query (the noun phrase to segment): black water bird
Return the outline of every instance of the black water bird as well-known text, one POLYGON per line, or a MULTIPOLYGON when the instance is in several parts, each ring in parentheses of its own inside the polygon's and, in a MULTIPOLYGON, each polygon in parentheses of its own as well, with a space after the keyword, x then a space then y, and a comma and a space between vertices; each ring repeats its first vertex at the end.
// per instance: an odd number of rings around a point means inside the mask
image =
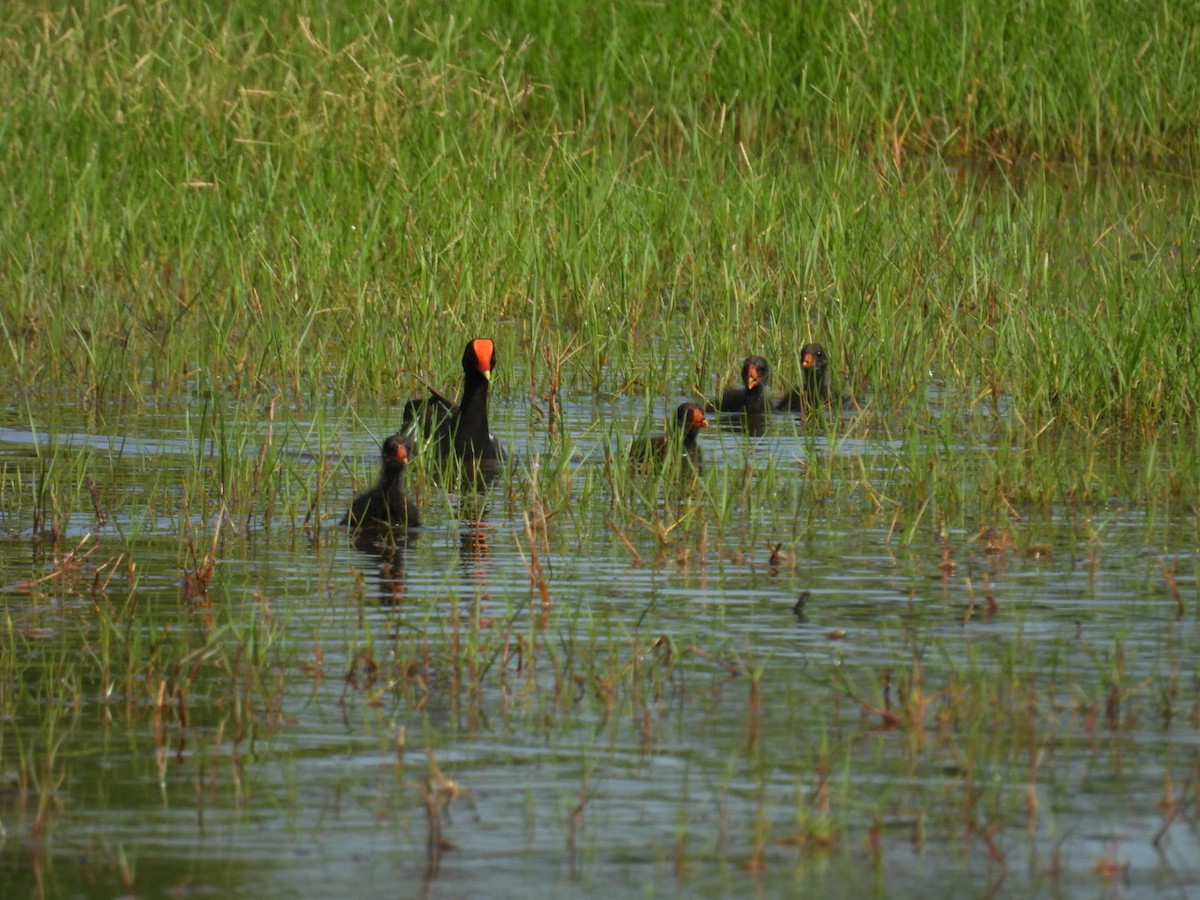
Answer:
POLYGON ((660 463, 668 461, 675 455, 699 469, 702 462, 702 455, 697 440, 700 431, 709 425, 701 408, 697 403, 686 402, 679 405, 673 417, 668 420, 666 433, 660 435, 643 437, 634 441, 630 449, 630 461, 636 464, 660 463))
POLYGON ((823 346, 817 343, 807 343, 801 349, 801 386, 797 389, 792 389, 777 402, 776 408, 782 410, 793 410, 806 413, 815 409, 832 405, 839 399, 832 387, 828 356, 823 346))
POLYGON ((767 393, 771 368, 762 356, 750 356, 743 361, 741 372, 742 387, 728 388, 723 392, 717 409, 721 412, 760 414, 770 411, 772 405, 767 393))
POLYGON ((419 506, 407 492, 405 486, 405 473, 413 452, 412 445, 403 434, 393 434, 384 441, 382 447, 382 467, 379 479, 375 486, 354 498, 350 508, 339 523, 355 529, 374 528, 385 526, 397 528, 413 528, 419 525, 419 506))
POLYGON ((498 362, 494 341, 480 338, 468 341, 462 357, 464 377, 461 399, 456 405, 438 391, 430 389, 430 398, 408 401, 404 407, 402 429, 405 434, 412 435, 418 430, 430 440, 436 454, 443 458, 452 456, 465 462, 494 462, 504 459, 503 449, 490 430, 488 419, 488 394, 491 378, 498 362))

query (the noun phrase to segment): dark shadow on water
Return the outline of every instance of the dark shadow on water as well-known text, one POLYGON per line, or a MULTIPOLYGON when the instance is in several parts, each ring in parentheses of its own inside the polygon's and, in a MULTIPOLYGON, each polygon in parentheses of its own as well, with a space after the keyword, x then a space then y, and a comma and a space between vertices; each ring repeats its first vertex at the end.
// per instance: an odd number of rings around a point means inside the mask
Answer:
POLYGON ((371 557, 379 575, 378 586, 380 604, 387 606, 401 605, 407 597, 406 569, 412 546, 419 537, 420 531, 412 529, 394 529, 384 526, 358 529, 352 536, 355 549, 371 557))
POLYGON ((481 595, 487 592, 489 584, 489 560, 490 552, 489 539, 491 528, 487 518, 488 495, 479 493, 466 493, 461 496, 459 503, 460 530, 459 535, 459 553, 462 570, 477 594, 481 595))
POLYGON ((513 466, 514 458, 506 455, 502 458, 492 458, 461 460, 452 458, 441 460, 433 465, 432 474, 434 483, 444 486, 448 489, 457 491, 464 495, 486 493, 501 476, 513 466))
POLYGON ((723 431, 746 434, 755 437, 764 435, 767 430, 768 414, 761 412, 738 412, 734 413, 722 413, 715 416, 715 422, 718 428, 723 431))

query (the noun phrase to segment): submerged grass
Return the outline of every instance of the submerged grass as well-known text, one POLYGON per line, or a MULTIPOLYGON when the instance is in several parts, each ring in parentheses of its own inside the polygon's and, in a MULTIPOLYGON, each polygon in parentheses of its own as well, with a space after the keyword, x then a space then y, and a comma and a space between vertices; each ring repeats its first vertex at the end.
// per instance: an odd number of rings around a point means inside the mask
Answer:
MULTIPOLYGON (((575 864, 601 866, 612 857, 586 834, 611 834, 624 815, 619 792, 664 778, 652 761, 686 757, 697 783, 683 782, 673 840, 679 884, 719 873, 728 891, 750 875, 772 884, 787 871, 817 886, 868 845, 882 873, 896 852, 924 857, 933 845, 985 861, 990 880, 1040 845, 1083 778, 1109 773, 1133 793, 1137 814, 1156 818, 1164 772, 1182 785, 1167 792, 1189 822, 1197 811, 1188 760, 1166 753, 1162 771, 1130 776, 1119 742, 1146 739, 1146 722, 1193 729, 1198 708, 1188 661, 1195 596, 1136 613, 1186 625, 1160 632, 1161 644, 1133 645, 1118 622, 1111 630, 1084 613, 1082 641, 1025 638, 1040 614, 1008 604, 1004 574, 1037 542, 1036 519, 990 535, 921 528, 894 549, 913 586, 909 612, 867 609, 796 662, 786 641, 756 646, 737 633, 747 610, 714 599, 712 588, 744 571, 789 567, 765 546, 781 538, 788 558, 804 555, 811 524, 792 537, 751 526, 755 506, 775 503, 827 521, 853 509, 831 468, 832 495, 820 505, 798 499, 812 484, 774 471, 712 465, 696 482, 641 481, 630 504, 608 508, 602 488, 589 506, 570 503, 578 461, 566 452, 515 479, 520 489, 507 496, 497 487, 490 502, 527 510, 522 532, 486 534, 464 518, 461 567, 434 602, 407 602, 404 570, 428 578, 431 568, 406 560, 407 542, 379 553, 386 614, 372 584, 360 581, 316 610, 310 584, 288 590, 286 578, 234 574, 239 560, 257 558, 238 544, 282 530, 257 528, 225 542, 215 566, 200 576, 208 535, 198 533, 172 602, 141 580, 154 547, 143 538, 115 560, 89 555, 39 586, 31 609, 9 607, 2 659, 5 758, 22 780, 5 813, 41 848, 69 841, 71 811, 85 802, 69 786, 88 784, 94 762, 73 753, 101 715, 110 759, 154 759, 160 796, 218 818, 231 802, 250 812, 269 789, 258 781, 299 716, 336 716, 349 754, 373 753, 391 761, 371 780, 374 815, 406 817, 409 845, 427 828, 428 879, 435 878, 447 844, 473 833, 473 780, 481 765, 455 752, 481 739, 486 757, 502 755, 522 778, 521 756, 498 735, 535 733, 553 757, 580 761, 583 782, 556 819, 540 797, 530 802, 530 832, 558 834, 575 864), (610 548, 629 565, 661 569, 672 588, 633 615, 618 600, 576 591, 569 556, 611 527, 626 531, 610 548), (528 592, 496 590, 486 560, 512 538, 529 571, 528 592), (641 764, 616 763, 635 748, 641 764), (1028 850, 1013 837, 1028 831, 1028 850)), ((90 878, 157 884, 145 868, 120 866, 115 851, 93 858, 90 878)), ((878 534, 887 512, 868 527, 878 534)))

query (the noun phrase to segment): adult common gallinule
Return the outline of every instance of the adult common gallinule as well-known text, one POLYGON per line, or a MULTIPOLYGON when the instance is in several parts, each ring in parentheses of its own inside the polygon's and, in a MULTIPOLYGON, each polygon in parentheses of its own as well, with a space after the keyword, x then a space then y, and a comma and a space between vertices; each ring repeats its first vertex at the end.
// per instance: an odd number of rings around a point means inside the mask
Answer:
POLYGON ((726 389, 722 394, 718 407, 719 412, 737 412, 751 414, 761 414, 770 411, 771 404, 766 392, 771 370, 766 360, 759 356, 751 356, 742 361, 741 378, 744 387, 726 389))
POLYGON ((413 452, 412 446, 403 434, 392 434, 382 444, 382 469, 377 485, 355 497, 350 508, 339 524, 357 528, 389 526, 400 528, 413 528, 419 525, 419 506, 405 491, 405 471, 413 452))
POLYGON ((488 427, 488 388, 497 360, 495 346, 492 340, 480 338, 468 341, 462 357, 464 376, 462 396, 457 406, 440 393, 432 390, 429 399, 408 401, 404 407, 402 430, 409 435, 418 426, 423 435, 431 439, 436 453, 442 456, 453 456, 465 461, 495 461, 503 458, 503 451, 488 427))
POLYGON ((666 434, 643 437, 634 441, 630 450, 631 463, 640 464, 668 461, 675 454, 699 469, 702 461, 701 452, 697 442, 699 430, 707 427, 708 423, 700 406, 696 403, 686 402, 678 407, 673 418, 668 420, 666 434))

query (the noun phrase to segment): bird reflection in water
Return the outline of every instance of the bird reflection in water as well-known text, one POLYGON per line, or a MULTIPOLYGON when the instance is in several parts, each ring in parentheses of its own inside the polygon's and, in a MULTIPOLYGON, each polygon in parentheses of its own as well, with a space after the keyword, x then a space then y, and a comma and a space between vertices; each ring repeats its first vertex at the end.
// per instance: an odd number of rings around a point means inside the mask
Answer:
POLYGON ((416 542, 420 532, 412 530, 379 528, 375 529, 360 529, 354 536, 354 545, 356 549, 374 558, 379 576, 379 599, 381 604, 387 606, 397 606, 404 603, 407 593, 406 569, 412 545, 416 542))
POLYGON ((471 581, 480 595, 485 594, 488 586, 489 524, 486 520, 487 498, 483 493, 464 493, 460 499, 459 509, 460 529, 459 533, 460 545, 460 557, 464 572, 470 573, 471 581))

